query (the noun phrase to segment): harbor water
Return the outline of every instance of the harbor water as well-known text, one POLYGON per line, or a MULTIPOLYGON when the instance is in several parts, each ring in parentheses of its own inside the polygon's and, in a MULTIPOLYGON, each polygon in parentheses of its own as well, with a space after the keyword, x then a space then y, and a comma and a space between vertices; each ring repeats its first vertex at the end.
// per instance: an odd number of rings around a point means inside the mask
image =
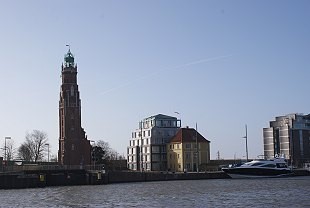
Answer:
POLYGON ((255 179, 225 179, 203 180, 166 181, 154 182, 132 183, 125 183, 104 185, 51 187, 28 189, 22 189, 0 190, 0 207, 252 207, 310 207, 310 176, 304 177, 277 178, 255 179))

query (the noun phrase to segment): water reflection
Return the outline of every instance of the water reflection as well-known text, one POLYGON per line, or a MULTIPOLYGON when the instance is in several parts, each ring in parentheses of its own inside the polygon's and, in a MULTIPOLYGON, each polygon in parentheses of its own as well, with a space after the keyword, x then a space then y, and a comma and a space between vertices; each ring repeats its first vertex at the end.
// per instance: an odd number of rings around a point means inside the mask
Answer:
POLYGON ((245 179, 241 180, 233 179, 184 181, 173 181, 117 184, 90 186, 53 187, 32 189, 6 190, 0 190, 1 207, 218 207, 220 206, 231 207, 301 207, 310 206, 310 177, 294 177, 296 178, 251 179, 245 179))

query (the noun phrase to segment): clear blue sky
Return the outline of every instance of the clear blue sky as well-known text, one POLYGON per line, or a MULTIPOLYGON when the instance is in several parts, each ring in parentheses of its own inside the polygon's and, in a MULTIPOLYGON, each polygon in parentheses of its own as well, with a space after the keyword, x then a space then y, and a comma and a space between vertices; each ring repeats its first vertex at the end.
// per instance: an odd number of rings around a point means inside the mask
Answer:
POLYGON ((255 157, 263 153, 262 127, 268 127, 270 121, 276 116, 291 113, 309 113, 310 41, 310 1, 286 1, 282 0, 266 1, 223 1, 191 0, 123 1, 117 0, 103 1, 29 1, 1 1, 0 12, 0 26, 1 30, 0 43, 0 138, 11 136, 17 148, 24 140, 25 133, 36 129, 45 131, 48 135, 52 153, 57 154, 59 133, 58 120, 58 103, 59 99, 61 66, 64 55, 67 51, 66 44, 70 44, 78 66, 78 81, 82 103, 82 124, 90 140, 105 140, 119 152, 125 154, 132 131, 138 127, 139 120, 159 113, 179 117, 184 126, 194 127, 198 122, 198 131, 211 141, 211 158, 216 158, 216 152, 220 151, 221 157, 226 158, 241 157, 245 156, 244 125, 248 124, 249 157, 255 157))

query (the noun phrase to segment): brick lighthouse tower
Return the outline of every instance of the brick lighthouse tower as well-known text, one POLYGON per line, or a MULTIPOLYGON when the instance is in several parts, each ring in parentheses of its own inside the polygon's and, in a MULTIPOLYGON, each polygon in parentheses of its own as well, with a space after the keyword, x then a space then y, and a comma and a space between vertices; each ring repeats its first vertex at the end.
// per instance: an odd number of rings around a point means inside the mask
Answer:
POLYGON ((69 48, 67 53, 64 58, 64 62, 62 65, 62 73, 61 71, 62 82, 60 90, 59 113, 59 128, 60 132, 58 158, 59 164, 64 165, 89 165, 91 162, 90 156, 91 152, 91 147, 89 139, 88 141, 84 130, 81 126, 81 102, 77 82, 77 66, 74 62, 74 57, 69 48))

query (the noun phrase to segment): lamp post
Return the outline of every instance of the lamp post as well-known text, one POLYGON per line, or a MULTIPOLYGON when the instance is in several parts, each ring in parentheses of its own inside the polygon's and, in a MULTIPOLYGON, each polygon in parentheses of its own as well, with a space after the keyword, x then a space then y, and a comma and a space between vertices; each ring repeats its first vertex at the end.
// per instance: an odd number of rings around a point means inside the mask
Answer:
POLYGON ((198 143, 198 138, 197 125, 197 121, 196 124, 196 156, 197 168, 196 169, 198 173, 199 171, 199 158, 198 143))
MULTIPOLYGON (((180 126, 181 128, 181 119, 177 120, 179 119, 177 117, 176 123, 176 127, 178 127, 178 122, 179 121, 180 121, 179 124, 180 124, 179 128, 180 126)), ((176 111, 175 111, 174 113, 178 115, 179 117, 180 113, 176 111)))
POLYGON ((45 146, 47 146, 48 150, 48 156, 47 154, 48 158, 48 164, 49 162, 49 143, 46 143, 45 146))
POLYGON ((11 139, 11 137, 5 137, 5 148, 4 146, 5 152, 5 160, 7 163, 7 154, 6 149, 7 151, 6 141, 7 139, 11 139))
POLYGON ((140 142, 140 171, 143 172, 143 134, 142 136, 143 130, 143 121, 141 121, 140 126, 140 133, 141 137, 139 138, 141 139, 140 142))
POLYGON ((245 138, 246 142, 246 160, 248 163, 248 145, 247 138, 248 140, 247 131, 247 125, 245 125, 245 136, 242 138, 245 138))
POLYGON ((93 143, 92 147, 94 147, 92 149, 91 158, 93 161, 93 163, 94 167, 93 167, 95 171, 95 158, 96 160, 95 155, 95 141, 94 140, 90 140, 91 143, 93 143))

